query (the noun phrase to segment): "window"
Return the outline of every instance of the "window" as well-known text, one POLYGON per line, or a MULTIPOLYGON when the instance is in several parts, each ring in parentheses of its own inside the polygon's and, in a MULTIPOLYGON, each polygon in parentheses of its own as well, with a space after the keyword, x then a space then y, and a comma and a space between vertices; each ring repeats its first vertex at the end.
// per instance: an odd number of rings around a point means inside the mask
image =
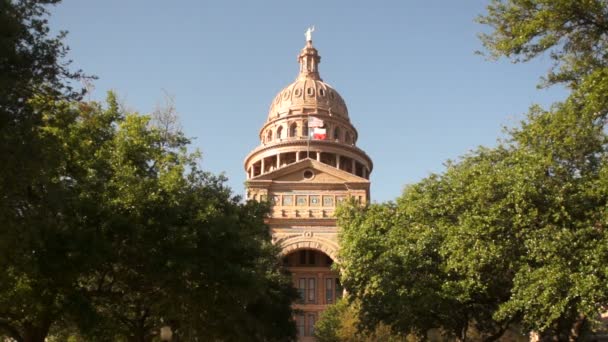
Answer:
POLYGON ((307 197, 306 195, 296 195, 296 205, 299 206, 306 206, 308 204, 307 197))
POLYGON ((269 130, 267 134, 267 142, 273 141, 272 140, 272 130, 269 130))
POLYGON ((314 303, 316 302, 315 298, 316 290, 315 284, 316 286, 316 278, 309 278, 308 281, 308 293, 307 302, 310 303, 314 303))
POLYGON ((281 126, 280 125, 277 129, 276 138, 281 140, 282 136, 283 127, 281 126))
POLYGON ((342 286, 341 285, 340 281, 337 277, 335 280, 335 295, 336 299, 338 299, 342 298, 343 290, 342 286))
POLYGON ((342 298, 342 294, 343 290, 338 278, 325 278, 325 304, 330 304, 335 303, 338 299, 342 298))
POLYGON ((296 322, 298 337, 314 336, 314 328, 316 321, 317 314, 313 312, 306 312, 296 316, 296 322))
POLYGON ((303 177, 308 180, 313 178, 314 174, 312 170, 305 170, 303 173, 303 177))
POLYGON ((298 302, 300 303, 304 303, 306 294, 306 278, 300 278, 298 282, 298 288, 299 298, 298 302))
POLYGON ((285 206, 291 206, 293 202, 293 196, 291 195, 283 195, 282 201, 282 205, 285 206))
POLYGON ((312 313, 308 313, 307 316, 307 332, 308 336, 314 336, 314 326, 316 322, 316 314, 312 313))
POLYGON ((298 303, 302 304, 307 303, 312 303, 312 304, 316 303, 316 278, 298 278, 298 292, 299 296, 298 303))
POLYGON ((292 123, 290 126, 289 132, 289 136, 292 137, 296 137, 297 135, 297 127, 296 123, 292 123))
POLYGON ((296 322, 297 326, 298 336, 301 337, 305 336, 305 315, 301 314, 299 315, 297 315, 296 322))
POLYGON ((326 304, 329 304, 334 303, 334 279, 332 278, 326 278, 325 281, 326 281, 325 288, 326 296, 325 300, 326 304))
POLYGON ((334 132, 333 136, 335 140, 341 139, 340 138, 340 130, 337 126, 334 130, 334 132))
POLYGON ((313 251, 308 251, 308 264, 311 265, 315 265, 315 264, 316 258, 315 260, 316 253, 313 251))
POLYGON ((313 250, 300 250, 298 253, 298 266, 315 266, 316 264, 317 256, 317 252, 313 250))

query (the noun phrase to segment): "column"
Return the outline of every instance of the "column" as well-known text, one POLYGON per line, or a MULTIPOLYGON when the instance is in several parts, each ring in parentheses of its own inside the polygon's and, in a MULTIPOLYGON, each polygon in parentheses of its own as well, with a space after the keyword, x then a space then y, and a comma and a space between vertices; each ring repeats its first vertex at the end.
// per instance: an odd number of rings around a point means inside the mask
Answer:
POLYGON ((260 173, 261 175, 264 174, 265 167, 265 163, 264 162, 265 158, 262 158, 261 161, 261 171, 260 173))
POLYGON ((316 160, 320 162, 321 160, 320 156, 321 158, 321 152, 319 151, 317 151, 317 158, 315 159, 318 159, 316 160))
POLYGON ((317 273, 318 289, 318 299, 317 303, 320 304, 328 304, 324 301, 326 300, 325 295, 325 288, 324 273, 317 273))
POLYGON ((356 174, 356 170, 355 167, 356 163, 355 159, 351 159, 352 170, 351 172, 352 174, 356 174))
POLYGON ((276 159, 276 168, 278 169, 280 166, 280 155, 282 154, 278 153, 277 152, 276 159))
POLYGON ((336 168, 339 169, 340 169, 340 162, 341 156, 338 154, 336 154, 336 168))

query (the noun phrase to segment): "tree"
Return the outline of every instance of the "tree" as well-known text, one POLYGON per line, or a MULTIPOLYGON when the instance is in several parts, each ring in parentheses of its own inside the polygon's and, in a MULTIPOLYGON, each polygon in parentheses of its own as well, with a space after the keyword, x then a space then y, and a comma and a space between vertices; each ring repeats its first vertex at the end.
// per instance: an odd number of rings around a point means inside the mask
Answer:
POLYGON ((495 340, 510 326, 519 326, 525 331, 535 330, 546 340, 579 340, 594 327, 598 313, 608 305, 607 234, 607 156, 608 73, 606 52, 608 7, 606 1, 493 0, 480 21, 495 29, 481 38, 493 57, 507 56, 516 61, 526 61, 549 50, 556 63, 545 84, 564 82, 573 90, 568 99, 545 110, 535 105, 520 126, 507 130, 507 138, 494 148, 479 148, 455 162, 448 162, 445 173, 433 175, 407 188, 397 202, 361 208, 353 204, 339 211, 339 223, 343 228, 341 257, 345 289, 361 303, 359 317, 363 326, 368 329, 379 323, 385 323, 402 333, 424 334, 428 329, 437 328, 461 340, 468 338, 474 326, 483 340, 495 340))
POLYGON ((2 0, 0 4, 0 77, 0 164, 4 166, 0 172, 0 219, 3 224, 18 224, 19 218, 15 212, 22 202, 27 201, 27 189, 34 182, 44 178, 40 171, 46 169, 45 160, 40 154, 42 147, 46 145, 34 131, 40 125, 42 118, 30 101, 37 95, 43 95, 53 99, 77 99, 80 95, 69 86, 69 81, 84 77, 81 72, 71 72, 68 68, 69 62, 64 61, 67 51, 62 42, 65 32, 60 33, 58 37, 49 37, 46 15, 46 5, 55 5, 59 0, 20 1, 2 0))
POLYGON ((471 327, 476 327, 484 340, 494 340, 515 323, 526 331, 536 330, 545 338, 576 340, 592 327, 599 313, 608 302, 608 290, 604 285, 608 280, 608 236, 606 231, 608 196, 606 189, 608 164, 606 125, 608 104, 608 72, 603 68, 589 75, 565 102, 556 104, 549 111, 534 107, 520 126, 508 131, 508 138, 494 148, 481 148, 448 165, 446 171, 408 187, 396 203, 373 205, 363 208, 353 204, 339 210, 339 223, 343 230, 341 241, 341 264, 345 289, 361 304, 360 318, 364 327, 370 328, 381 322, 391 326, 400 332, 422 334, 432 328, 438 328, 464 341, 471 327))
POLYGON ((55 4, 59 1, 17 1, 1 0, 0 5, 0 88, 0 202, 0 267, 3 271, 0 281, 0 290, 3 294, 0 307, 0 329, 20 340, 39 340, 45 336, 55 316, 55 307, 76 304, 76 298, 63 295, 63 289, 71 278, 60 279, 57 272, 62 266, 56 262, 60 260, 39 263, 44 257, 64 248, 62 238, 65 231, 48 229, 52 227, 60 227, 66 223, 66 218, 56 215, 65 197, 55 181, 56 155, 53 141, 46 141, 40 130, 43 120, 39 105, 52 104, 59 99, 75 99, 80 96, 66 83, 83 75, 79 72, 72 73, 68 69, 69 62, 62 61, 68 51, 61 41, 65 33, 61 33, 58 37, 49 37, 45 5, 55 4), (27 299, 35 298, 37 304, 45 306, 46 310, 40 310, 27 299), (45 274, 45 279, 38 278, 39 274, 45 274), (39 100, 38 96, 49 100, 39 100))
POLYGON ((505 56, 516 62, 527 61, 548 51, 555 63, 545 80, 545 84, 565 83, 574 88, 586 77, 598 69, 608 67, 608 3, 604 0, 491 0, 487 14, 480 16, 478 22, 491 26, 492 32, 480 36, 491 57, 497 58, 505 56))
MULTIPOLYGON (((575 216, 569 212, 556 214, 578 220, 576 234, 564 236, 556 235, 572 241, 573 245, 557 247, 570 252, 570 260, 562 262, 561 266, 547 267, 537 270, 531 269, 525 280, 517 279, 515 286, 518 294, 528 293, 528 297, 541 294, 532 290, 533 286, 543 284, 542 288, 548 288, 544 294, 557 309, 574 305, 569 319, 557 318, 559 314, 538 302, 534 308, 535 314, 552 312, 560 323, 552 328, 534 326, 539 329, 560 330, 567 329, 574 317, 578 317, 575 332, 585 324, 593 311, 566 296, 584 297, 590 306, 606 305, 602 292, 594 288, 602 277, 597 274, 597 268, 602 268, 601 264, 585 265, 587 269, 574 280, 557 279, 555 268, 562 267, 569 269, 581 270, 583 266, 576 259, 581 258, 598 259, 573 247, 603 256, 606 252, 596 245, 604 237, 594 235, 593 231, 584 231, 583 226, 603 232, 600 209, 604 206, 603 197, 594 191, 603 191, 605 180, 605 126, 608 107, 606 99, 608 64, 608 4, 605 0, 573 1, 564 0, 554 1, 534 0, 530 1, 510 0, 493 0, 488 9, 488 13, 480 17, 479 21, 492 27, 492 31, 481 38, 493 57, 508 57, 515 61, 526 61, 548 52, 555 64, 545 81, 546 85, 564 83, 572 89, 572 93, 565 103, 555 105, 551 111, 546 112, 537 107, 532 110, 537 120, 513 132, 519 143, 534 149, 543 157, 538 160, 546 165, 552 160, 555 165, 548 167, 553 177, 555 187, 565 187, 562 191, 555 194, 560 201, 566 201, 570 207, 554 202, 557 207, 575 209, 575 216), (554 283, 552 287, 546 284, 551 278, 554 283), (552 302, 559 297, 563 302, 552 302), (538 279, 531 279, 534 274, 538 279)), ((525 305, 531 306, 519 301, 519 311, 525 305)), ((543 246, 555 246, 555 242, 543 246)), ((545 251, 546 257, 552 254, 545 251)))
MULTIPOLYGON (((104 220, 105 240, 112 250, 88 282, 87 290, 93 291, 95 307, 100 316, 130 341, 150 341, 162 324, 171 323, 180 335, 188 340, 215 338, 226 340, 285 340, 294 337, 295 327, 291 319, 291 303, 296 296, 288 276, 281 274, 277 248, 271 244, 268 229, 264 222, 269 206, 255 202, 240 203, 223 184, 224 179, 200 170, 198 166, 198 153, 188 154, 185 149, 189 142, 181 132, 151 126, 148 116, 126 115, 124 120, 117 120, 118 127, 112 139, 93 154, 103 156, 105 176, 99 183, 104 185, 96 194, 95 202, 100 204, 108 216, 104 220)), ((92 331, 92 338, 100 335, 99 327, 92 331)))
POLYGON ((416 338, 400 336, 391 332, 390 326, 380 324, 371 331, 363 333, 358 330, 358 313, 357 302, 349 303, 348 300, 342 299, 328 307, 321 315, 319 320, 315 325, 315 338, 321 342, 373 341, 399 342, 416 341, 416 338))
POLYGON ((59 0, 21 1, 1 0, 0 12, 0 164, 0 264, 0 333, 19 341, 43 341, 49 332, 64 335, 66 331, 77 331, 91 339, 106 340, 127 339, 146 342, 156 333, 160 324, 172 323, 181 334, 192 340, 206 334, 228 340, 245 336, 258 340, 283 340, 292 338, 295 333, 290 304, 295 295, 288 278, 279 271, 276 248, 272 246, 263 219, 268 209, 262 204, 240 203, 223 184, 224 179, 201 171, 198 166, 198 154, 187 153, 188 141, 179 130, 151 124, 149 117, 125 112, 120 109, 113 94, 109 95, 106 109, 101 104, 77 102, 81 96, 70 87, 70 82, 83 77, 82 73, 69 71, 62 31, 57 37, 49 37, 45 6, 57 4, 59 0))
POLYGON ((277 248, 271 244, 268 229, 264 222, 269 206, 255 202, 240 203, 223 184, 224 180, 199 169, 199 154, 186 152, 189 142, 180 131, 171 131, 151 125, 151 117, 120 111, 113 94, 109 94, 107 108, 95 103, 60 102, 52 106, 46 102, 42 110, 44 121, 39 133, 54 146, 48 153, 54 153, 54 191, 42 191, 46 195, 52 195, 59 204, 53 207, 44 206, 46 215, 28 234, 28 241, 15 241, 16 253, 8 264, 10 271, 0 291, 6 333, 20 341, 41 341, 52 327, 72 326, 89 340, 152 341, 163 324, 171 324, 178 335, 188 340, 201 340, 203 336, 225 340, 289 340, 295 336, 295 326, 291 319, 291 302, 297 297, 288 276, 281 274, 277 248), (34 337, 26 337, 39 325, 46 329, 34 337), (36 250, 35 258, 25 251, 36 250))

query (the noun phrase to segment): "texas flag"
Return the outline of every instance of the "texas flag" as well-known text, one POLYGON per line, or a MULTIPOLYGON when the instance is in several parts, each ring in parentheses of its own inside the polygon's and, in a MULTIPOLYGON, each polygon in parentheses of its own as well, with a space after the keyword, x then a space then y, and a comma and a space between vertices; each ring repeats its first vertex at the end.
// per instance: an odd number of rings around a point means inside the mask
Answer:
POLYGON ((308 122, 308 127, 310 128, 323 127, 324 125, 323 119, 322 121, 321 119, 314 117, 309 117, 308 122))
POLYGON ((325 140, 326 138, 326 129, 324 128, 315 127, 311 130, 310 135, 310 137, 315 140, 325 140))

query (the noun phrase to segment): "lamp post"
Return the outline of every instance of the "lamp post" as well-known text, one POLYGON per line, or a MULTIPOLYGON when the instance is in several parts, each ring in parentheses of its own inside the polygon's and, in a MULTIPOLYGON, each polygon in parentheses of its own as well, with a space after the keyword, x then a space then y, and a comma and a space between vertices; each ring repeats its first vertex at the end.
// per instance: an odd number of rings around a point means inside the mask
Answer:
POLYGON ((160 328, 160 337, 161 341, 171 341, 173 336, 173 334, 172 330, 170 326, 167 325, 160 328))

